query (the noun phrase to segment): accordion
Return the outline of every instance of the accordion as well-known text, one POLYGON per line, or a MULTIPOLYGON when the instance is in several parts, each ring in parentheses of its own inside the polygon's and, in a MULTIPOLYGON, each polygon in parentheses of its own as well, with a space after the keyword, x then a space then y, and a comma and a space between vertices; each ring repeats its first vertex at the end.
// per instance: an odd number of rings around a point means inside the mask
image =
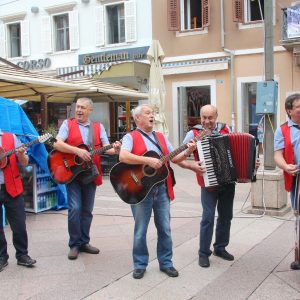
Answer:
POLYGON ((205 187, 215 186, 235 182, 243 182, 241 183, 255 181, 256 177, 256 166, 257 144, 255 137, 246 133, 233 133, 226 135, 220 135, 210 136, 203 140, 197 142, 197 148, 199 156, 199 160, 205 165, 207 171, 203 174, 203 178, 205 187))

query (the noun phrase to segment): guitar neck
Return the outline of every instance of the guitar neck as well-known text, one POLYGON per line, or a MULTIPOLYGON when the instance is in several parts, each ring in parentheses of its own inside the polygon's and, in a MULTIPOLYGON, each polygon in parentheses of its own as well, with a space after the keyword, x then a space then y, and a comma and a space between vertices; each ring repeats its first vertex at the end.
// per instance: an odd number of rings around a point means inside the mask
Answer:
POLYGON ((14 153, 16 152, 16 150, 22 147, 28 147, 39 142, 39 139, 35 139, 37 140, 34 140, 25 144, 23 144, 20 146, 16 148, 10 150, 6 152, 2 155, 1 154, 1 158, 8 156, 9 156, 14 153))
POLYGON ((101 154, 110 149, 113 148, 113 144, 112 144, 105 146, 101 148, 94 150, 93 150, 90 152, 92 156, 99 154, 101 154))
MULTIPOLYGON (((164 164, 168 161, 173 159, 176 156, 182 152, 186 149, 188 148, 187 144, 183 144, 178 148, 170 153, 164 156, 159 160, 164 164)), ((195 142, 196 142, 202 139, 209 134, 207 130, 204 130, 198 134, 193 140, 195 142)))

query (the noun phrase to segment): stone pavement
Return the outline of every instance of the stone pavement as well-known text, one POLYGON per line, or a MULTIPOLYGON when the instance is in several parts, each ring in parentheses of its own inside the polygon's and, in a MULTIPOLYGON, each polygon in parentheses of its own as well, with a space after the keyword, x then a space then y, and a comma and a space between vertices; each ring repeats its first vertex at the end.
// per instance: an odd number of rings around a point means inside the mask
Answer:
POLYGON ((91 232, 91 243, 101 249, 99 256, 82 253, 76 261, 67 260, 68 247, 67 210, 37 214, 28 214, 27 221, 30 255, 37 259, 37 265, 32 270, 16 265, 9 226, 5 228, 6 236, 9 243, 9 264, 0 275, 0 299, 160 299, 252 299, 300 299, 300 271, 293 271, 288 268, 293 258, 294 232, 294 221, 291 213, 280 219, 268 216, 249 215, 243 212, 250 203, 249 195, 250 184, 237 184, 231 235, 231 242, 227 250, 235 255, 235 261, 230 262, 211 256, 211 268, 204 269, 198 266, 199 223, 201 218, 200 191, 196 184, 195 176, 192 172, 175 167, 177 183, 175 191, 176 198, 171 207, 174 250, 173 263, 180 273, 179 278, 170 278, 159 270, 156 254, 156 230, 152 219, 148 234, 148 243, 150 255, 150 262, 144 278, 136 281, 132 277, 132 260, 131 256, 133 229, 133 221, 129 206, 121 201, 113 191, 108 179, 104 179, 104 185, 97 190, 93 222, 91 232))

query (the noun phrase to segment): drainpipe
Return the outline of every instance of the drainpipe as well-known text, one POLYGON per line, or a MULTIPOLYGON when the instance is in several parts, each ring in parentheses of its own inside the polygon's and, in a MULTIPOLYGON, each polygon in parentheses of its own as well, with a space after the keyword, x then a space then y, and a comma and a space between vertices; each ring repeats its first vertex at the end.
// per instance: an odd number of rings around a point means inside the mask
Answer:
POLYGON ((230 66, 231 70, 230 75, 230 87, 231 107, 231 123, 232 131, 234 132, 236 131, 235 120, 236 115, 235 108, 235 79, 234 64, 235 54, 233 50, 226 49, 225 46, 225 41, 224 20, 224 0, 220 0, 221 12, 221 40, 221 47, 223 51, 229 54, 230 54, 230 66))

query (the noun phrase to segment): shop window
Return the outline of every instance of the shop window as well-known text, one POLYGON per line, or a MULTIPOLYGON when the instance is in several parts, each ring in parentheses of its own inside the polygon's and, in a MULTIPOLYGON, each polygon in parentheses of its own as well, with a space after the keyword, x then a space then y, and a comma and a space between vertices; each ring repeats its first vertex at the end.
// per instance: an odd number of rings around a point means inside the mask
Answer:
POLYGON ((69 30, 69 18, 68 14, 61 14, 63 15, 59 15, 53 16, 54 30, 55 50, 56 51, 63 51, 68 50, 70 49, 69 30))
POLYGON ((96 46, 103 46, 113 44, 125 43, 134 42, 137 40, 136 19, 136 0, 130 0, 125 2, 110 3, 105 5, 98 5, 95 11, 96 17, 95 15, 96 21, 95 29, 96 39, 96 46))
POLYGON ((210 25, 210 0, 168 0, 168 27, 169 31, 184 31, 189 30, 202 29, 210 25))
POLYGON ((264 0, 233 0, 233 21, 241 23, 259 22, 263 21, 264 17, 264 0))
POLYGON ((21 27, 20 23, 16 23, 12 24, 8 24, 7 26, 8 36, 8 47, 9 57, 13 58, 14 57, 20 57, 21 55, 21 27))
POLYGON ((112 44, 121 43, 125 42, 125 18, 124 9, 124 5, 123 3, 121 4, 108 6, 106 7, 107 19, 108 31, 107 29, 108 39, 108 44, 112 44))

